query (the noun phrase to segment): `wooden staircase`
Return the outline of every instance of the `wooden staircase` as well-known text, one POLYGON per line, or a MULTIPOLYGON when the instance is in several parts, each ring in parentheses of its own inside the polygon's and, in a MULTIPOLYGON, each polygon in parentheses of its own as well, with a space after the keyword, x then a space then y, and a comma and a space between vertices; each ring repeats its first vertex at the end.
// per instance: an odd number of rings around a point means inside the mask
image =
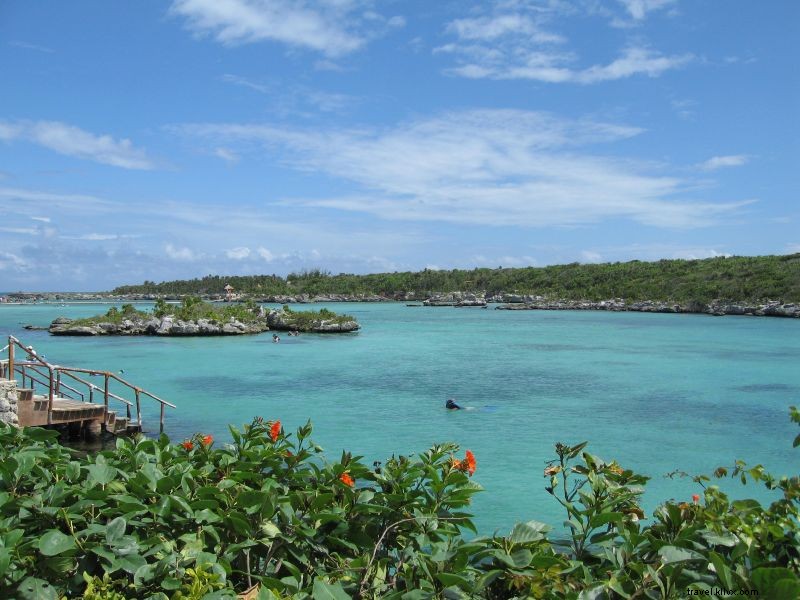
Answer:
POLYGON ((165 407, 176 408, 172 404, 108 371, 60 366, 48 362, 38 355, 32 346, 25 346, 15 337, 9 336, 7 346, 0 351, 8 350, 8 357, 0 360, 0 377, 10 379, 21 378, 21 385, 17 385, 18 409, 18 421, 20 426, 41 426, 77 424, 82 428, 99 433, 103 429, 115 435, 126 435, 143 432, 141 402, 142 396, 158 403, 160 411, 160 432, 164 430, 165 407), (15 360, 15 346, 23 351, 24 360, 15 360), (123 408, 115 410, 109 408, 109 401, 122 403, 123 408), (101 377, 97 384, 90 377, 101 377))
POLYGON ((118 416, 116 410, 109 410, 106 415, 105 426, 107 432, 116 435, 128 435, 142 431, 141 425, 134 420, 127 417, 118 416))

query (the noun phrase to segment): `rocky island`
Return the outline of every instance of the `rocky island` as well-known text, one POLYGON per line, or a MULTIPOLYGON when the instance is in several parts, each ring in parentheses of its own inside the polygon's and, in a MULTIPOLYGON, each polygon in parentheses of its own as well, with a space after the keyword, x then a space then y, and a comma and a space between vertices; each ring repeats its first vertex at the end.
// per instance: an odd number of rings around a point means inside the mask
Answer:
POLYGON ((325 309, 318 311, 292 311, 286 306, 279 310, 266 311, 263 307, 253 302, 218 307, 194 297, 187 297, 178 305, 171 305, 162 300, 157 301, 152 312, 139 311, 131 304, 124 304, 120 309, 113 307, 104 315, 82 319, 56 318, 47 329, 52 335, 69 336, 90 336, 113 335, 134 336, 141 335, 164 336, 215 336, 257 334, 271 329, 312 333, 339 333, 356 331, 361 327, 353 317, 337 314, 325 309))

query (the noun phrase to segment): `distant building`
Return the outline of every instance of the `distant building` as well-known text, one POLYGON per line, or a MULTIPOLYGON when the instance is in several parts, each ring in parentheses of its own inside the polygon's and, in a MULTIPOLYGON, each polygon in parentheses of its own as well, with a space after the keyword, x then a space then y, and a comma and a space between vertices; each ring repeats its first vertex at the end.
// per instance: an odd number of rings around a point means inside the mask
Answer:
POLYGON ((235 296, 234 291, 235 293, 235 289, 230 284, 226 284, 225 288, 224 289, 226 293, 226 301, 231 301, 233 300, 235 296))

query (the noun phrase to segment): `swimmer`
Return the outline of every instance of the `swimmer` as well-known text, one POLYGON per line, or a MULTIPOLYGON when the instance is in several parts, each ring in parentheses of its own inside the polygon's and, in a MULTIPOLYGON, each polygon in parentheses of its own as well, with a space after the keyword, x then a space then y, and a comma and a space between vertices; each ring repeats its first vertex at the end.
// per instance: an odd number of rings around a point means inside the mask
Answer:
POLYGON ((280 342, 280 338, 277 334, 273 334, 273 340, 272 338, 273 343, 277 343, 280 342))
POLYGON ((450 410, 458 410, 462 408, 462 407, 455 403, 454 399, 451 398, 446 401, 446 408, 450 410))

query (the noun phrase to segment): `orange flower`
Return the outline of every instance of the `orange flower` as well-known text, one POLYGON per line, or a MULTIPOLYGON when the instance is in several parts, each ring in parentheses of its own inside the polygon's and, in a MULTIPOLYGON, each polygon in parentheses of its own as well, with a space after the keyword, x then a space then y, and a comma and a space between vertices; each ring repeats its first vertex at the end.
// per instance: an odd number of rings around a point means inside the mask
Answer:
POLYGON ((273 442, 276 442, 280 434, 281 428, 281 423, 279 419, 272 424, 270 428, 270 436, 273 442))
POLYGON ((194 445, 192 441, 187 440, 183 442, 182 441, 181 445, 185 450, 190 451, 194 448, 194 445))
POLYGON ((213 442, 213 436, 209 434, 202 437, 202 444, 207 447, 211 445, 213 442))
POLYGON ((354 481, 352 477, 346 472, 345 472, 340 475, 339 480, 343 483, 349 487, 354 487, 354 481))
POLYGON ((473 453, 469 449, 466 452, 466 469, 469 475, 472 476, 476 469, 476 461, 473 453))
POLYGON ((451 467, 455 470, 461 470, 462 468, 462 461, 454 457, 451 457, 451 467))
POLYGON ((697 494, 693 494, 692 497, 694 504, 698 504, 700 499, 700 496, 697 494))

